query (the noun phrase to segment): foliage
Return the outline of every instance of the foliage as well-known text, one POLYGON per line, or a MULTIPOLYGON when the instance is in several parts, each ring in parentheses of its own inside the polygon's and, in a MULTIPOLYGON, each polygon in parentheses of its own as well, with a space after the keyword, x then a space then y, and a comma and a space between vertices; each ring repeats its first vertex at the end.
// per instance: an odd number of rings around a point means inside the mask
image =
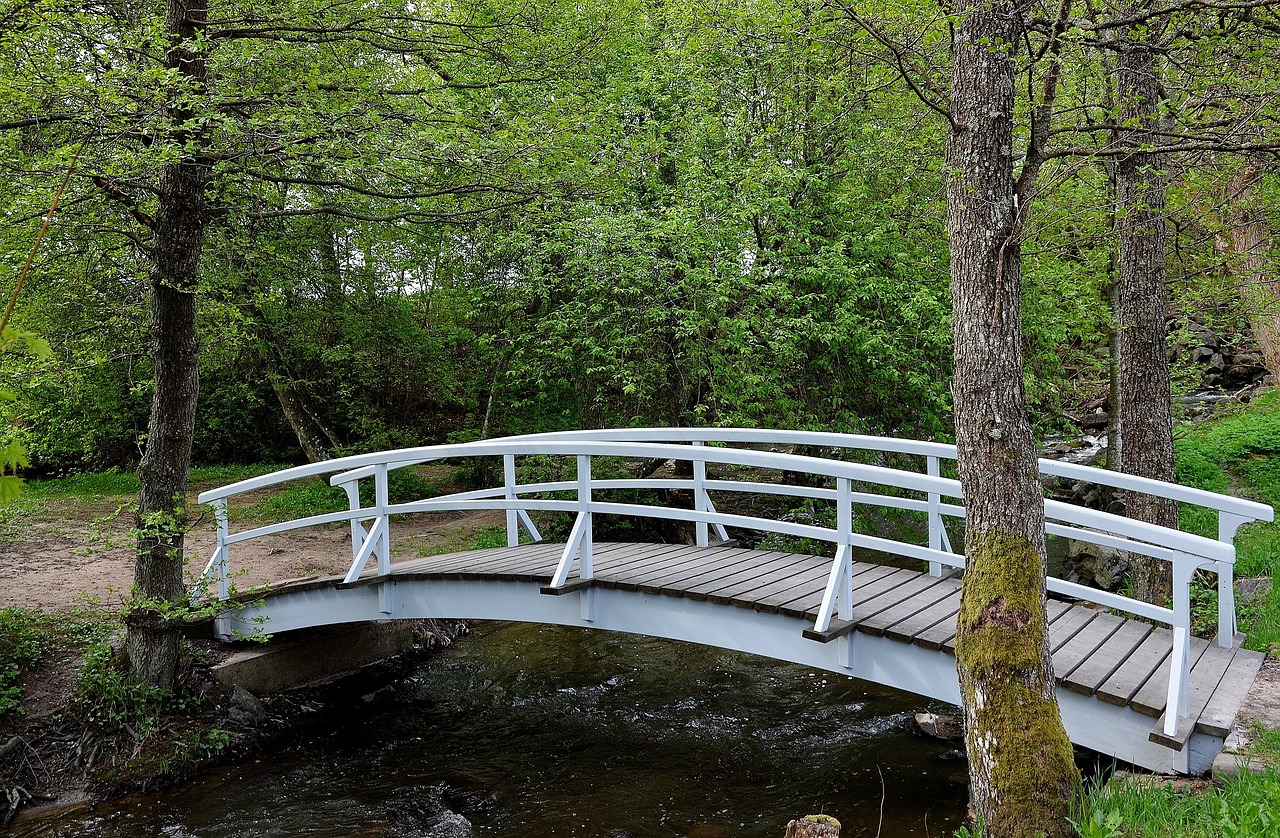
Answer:
MULTIPOLYGON (((26 446, 6 432, 0 439, 0 507, 16 498, 24 482, 17 474, 18 470, 29 465, 28 453, 26 446)), ((37 358, 47 356, 50 350, 45 342, 30 333, 6 325, 0 333, 0 362, 9 353, 23 351, 37 358)), ((16 394, 9 387, 0 387, 0 405, 16 398, 16 394)))
POLYGON ((129 678, 120 664, 110 643, 102 642, 85 649, 78 678, 78 691, 73 703, 74 710, 89 725, 103 732, 116 733, 122 730, 132 730, 136 736, 142 736, 156 729, 162 712, 177 700, 172 695, 129 678))
MULTIPOLYGON (((1211 420, 1180 427, 1175 443, 1179 481, 1207 490, 1228 493, 1240 491, 1272 506, 1280 505, 1280 409, 1280 390, 1261 393, 1251 401, 1211 420)), ((1242 527, 1236 538, 1237 552, 1236 577, 1268 576, 1274 580, 1280 567, 1280 522, 1257 522, 1242 527)), ((1238 614, 1241 627, 1248 634, 1247 647, 1262 650, 1280 641, 1280 592, 1273 588, 1257 601, 1242 604, 1238 614)), ((1181 512, 1181 527, 1207 537, 1217 538, 1217 519, 1212 511, 1184 506, 1181 512)), ((1216 621, 1216 592, 1210 584, 1193 589, 1195 614, 1203 618, 1204 628, 1216 621)))
POLYGON ((1091 790, 1083 801, 1084 820, 1075 822, 1081 836, 1140 838, 1161 838, 1172 835, 1188 838, 1260 838, 1276 834, 1280 824, 1280 775, 1274 767, 1257 774, 1247 771, 1227 780, 1221 790, 1200 795, 1179 793, 1174 784, 1157 780, 1113 783, 1091 790))
POLYGON ((79 615, 61 615, 35 610, 27 610, 9 606, 0 609, 0 717, 13 712, 21 712, 21 691, 19 681, 23 673, 39 669, 52 653, 65 645, 89 642, 102 637, 106 630, 105 624, 98 620, 79 615))

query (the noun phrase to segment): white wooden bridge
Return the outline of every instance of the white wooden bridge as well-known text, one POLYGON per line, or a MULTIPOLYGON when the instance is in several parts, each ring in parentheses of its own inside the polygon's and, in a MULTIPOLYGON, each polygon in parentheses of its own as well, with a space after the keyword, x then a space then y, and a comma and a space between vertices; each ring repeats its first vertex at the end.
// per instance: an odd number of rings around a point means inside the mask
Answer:
MULTIPOLYGON (((370 620, 425 618, 495 619, 579 626, 649 635, 743 651, 841 673, 958 704, 953 644, 964 556, 953 551, 945 521, 964 518, 960 482, 942 475, 944 462, 955 459, 954 445, 831 433, 734 429, 636 429, 555 433, 367 454, 292 468, 203 493, 198 499, 215 507, 218 546, 191 594, 234 603, 216 622, 221 637, 370 620), (237 543, 334 523, 350 523, 352 562, 346 575, 295 581, 240 595, 231 586, 237 543), (398 515, 472 509, 505 509, 508 546, 392 562, 389 533, 398 515), (349 509, 232 532, 227 501, 241 494, 319 475, 347 491, 349 509), (447 459, 476 457, 501 460, 503 480, 490 488, 391 504, 387 478, 390 470, 447 459), (692 545, 603 543, 593 539, 593 519, 603 515, 656 517, 693 523, 692 545), (835 525, 717 510, 716 501, 743 494, 800 497, 828 510, 835 525), (928 536, 902 540, 857 532, 854 509, 860 505, 906 510, 919 517, 928 536), (834 545, 834 557, 741 548, 726 528, 780 534, 834 545), (689 462, 692 476, 601 477, 627 463, 657 460, 689 462), (529 513, 568 512, 575 521, 565 543, 546 543, 529 513), (567 465, 575 479, 520 483, 522 462, 567 465), (636 489, 683 493, 688 508, 634 503, 636 489), (808 475, 793 486, 778 479, 785 473, 808 475), (865 464, 854 459, 900 462, 903 467, 865 464), (372 500, 361 493, 361 482, 372 483, 372 500)), ((1074 743, 1149 769, 1200 774, 1215 758, 1264 657, 1240 648, 1235 623, 1233 538, 1240 524, 1274 517, 1268 505, 1063 462, 1041 460, 1042 476, 1107 485, 1127 493, 1146 492, 1218 512, 1217 540, 1046 499, 1046 531, 1051 535, 1156 557, 1173 566, 1173 607, 1156 606, 1052 577, 1048 580, 1051 643, 1063 720, 1074 743), (1218 586, 1217 636, 1207 641, 1191 635, 1191 587, 1197 574, 1218 586)))

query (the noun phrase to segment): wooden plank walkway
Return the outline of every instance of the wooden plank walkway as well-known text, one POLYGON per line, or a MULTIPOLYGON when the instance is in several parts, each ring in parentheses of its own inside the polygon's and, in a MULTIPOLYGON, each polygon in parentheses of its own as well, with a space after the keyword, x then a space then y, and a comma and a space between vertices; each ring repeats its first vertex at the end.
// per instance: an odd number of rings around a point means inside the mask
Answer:
MULTIPOLYGON (((703 548, 682 545, 598 543, 593 547, 594 586, 691 599, 815 620, 830 568, 830 558, 723 546, 703 548)), ((1065 689, 1144 713, 1156 720, 1165 710, 1173 634, 1167 629, 1113 615, 1088 606, 1050 600, 1050 644, 1058 680, 1065 689)), ((931 577, 921 572, 863 562, 853 563, 853 622, 841 627, 953 654, 960 587, 959 579, 931 577)), ((1259 652, 1223 648, 1198 638, 1192 641, 1191 716, 1197 720, 1185 729, 1225 737, 1264 658, 1259 652)), ((398 579, 489 579, 547 584, 551 577, 564 545, 543 543, 442 555, 393 563, 392 576, 398 579)), ((272 586, 273 590, 334 584, 332 579, 272 586)), ((364 576, 356 585, 377 581, 376 577, 364 576)), ((1177 740, 1163 743, 1179 749, 1177 740)))

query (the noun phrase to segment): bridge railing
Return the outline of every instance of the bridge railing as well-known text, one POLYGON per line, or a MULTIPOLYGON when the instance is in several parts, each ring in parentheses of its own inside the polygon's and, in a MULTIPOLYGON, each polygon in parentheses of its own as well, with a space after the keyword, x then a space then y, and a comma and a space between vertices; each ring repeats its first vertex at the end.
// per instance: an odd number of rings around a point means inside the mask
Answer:
MULTIPOLYGON (((856 547, 921 560, 938 573, 942 567, 964 568, 964 557, 952 551, 942 518, 964 516, 960 481, 939 475, 941 461, 955 458, 954 447, 936 443, 808 432, 731 429, 642 429, 551 434, 375 453, 291 468, 200 494, 199 501, 213 505, 217 521, 217 546, 192 596, 213 585, 219 598, 228 598, 231 550, 237 543, 317 525, 347 522, 351 527, 352 562, 344 580, 350 584, 362 578, 371 562, 377 564, 372 579, 390 575, 390 525, 393 516, 446 510, 501 509, 507 513, 508 544, 517 544, 521 527, 535 540, 542 540, 529 512, 560 511, 574 515, 574 524, 548 587, 566 589, 576 560, 579 580, 592 579, 593 516, 602 514, 661 518, 693 522, 698 544, 708 545, 711 531, 724 540, 729 526, 831 542, 836 548, 813 630, 828 633, 834 619, 852 620, 852 550, 856 547), (317 475, 330 475, 330 483, 345 489, 350 509, 231 532, 228 511, 230 497, 317 475), (388 473, 395 468, 458 457, 502 457, 504 481, 498 486, 396 504, 390 503, 388 473), (759 493, 834 501, 836 511, 835 527, 718 511, 711 496, 729 493, 759 493), (923 512, 930 528, 927 546, 853 531, 853 511, 855 503, 923 512), (792 445, 891 452, 925 457, 923 473, 745 446, 792 445), (593 462, 600 457, 691 462, 692 477, 599 478, 593 474, 593 462), (516 458, 532 454, 575 458, 576 479, 518 484, 516 458), (603 496, 621 489, 677 489, 692 492, 692 510, 612 501, 603 496), (771 476, 779 472, 800 472, 819 478, 818 485, 789 485, 742 478, 744 474, 771 476), (373 478, 373 504, 363 505, 358 481, 373 478), (708 477, 708 463, 738 474, 722 478, 708 477)), ((1241 521, 1272 518, 1270 507, 1201 491, 1053 461, 1041 461, 1042 472, 1159 494, 1219 511, 1219 541, 1051 500, 1045 502, 1047 533, 1159 558, 1172 566, 1175 597, 1171 609, 1050 577, 1049 590, 1171 625, 1174 636, 1167 723, 1171 735, 1186 704, 1189 686, 1190 589, 1196 570, 1214 571, 1230 591, 1235 550, 1230 538, 1241 521)), ((1231 645, 1234 629, 1234 598, 1219 595, 1219 643, 1231 645)))

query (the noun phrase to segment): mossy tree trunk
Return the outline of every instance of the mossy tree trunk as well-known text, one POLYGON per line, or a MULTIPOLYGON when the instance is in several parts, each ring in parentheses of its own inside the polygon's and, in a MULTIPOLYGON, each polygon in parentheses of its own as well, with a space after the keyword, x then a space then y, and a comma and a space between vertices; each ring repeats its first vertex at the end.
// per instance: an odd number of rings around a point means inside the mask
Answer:
POLYGON ((956 644, 969 762, 971 814, 985 823, 989 837, 1073 834, 1066 819, 1076 776, 1071 747, 1058 711, 1045 614, 1045 547, 1043 507, 1034 443, 1024 397, 1020 296, 1020 207, 1016 195, 1012 159, 1019 7, 1007 1, 960 0, 954 37, 950 124, 947 149, 949 227, 955 348, 954 406, 960 474, 965 496, 967 570, 963 586, 956 644))
MULTIPOLYGON (((1176 481, 1172 432, 1171 384, 1166 332, 1166 153, 1147 150, 1159 142, 1162 101, 1157 55, 1147 39, 1153 37, 1144 23, 1141 29, 1127 33, 1116 41, 1116 78, 1118 129, 1112 138, 1126 153, 1116 164, 1116 204, 1117 270, 1112 299, 1115 322, 1115 348, 1118 376, 1113 413, 1112 447, 1108 459, 1113 470, 1170 482, 1176 481)), ((1167 562, 1131 553, 1133 596, 1148 603, 1165 604, 1172 596, 1172 576, 1167 562)), ((1176 529, 1178 522, 1177 504, 1169 498, 1129 492, 1125 512, 1132 518, 1176 529)), ((1145 8, 1140 2, 1134 13, 1145 8)))
POLYGON ((185 503, 198 394, 196 308, 197 274, 207 220, 205 190, 210 181, 212 162, 199 152, 207 142, 191 104, 203 94, 206 75, 205 58, 193 45, 207 18, 209 0, 169 0, 166 23, 171 42, 163 64, 177 75, 168 105, 162 114, 170 127, 169 142, 188 151, 160 170, 150 273, 151 334, 155 384, 145 450, 140 465, 139 533, 135 568, 134 603, 126 618, 126 651, 132 675, 141 682, 165 690, 173 689, 178 661, 180 626, 167 614, 169 605, 183 603, 183 552, 186 517, 185 503))

